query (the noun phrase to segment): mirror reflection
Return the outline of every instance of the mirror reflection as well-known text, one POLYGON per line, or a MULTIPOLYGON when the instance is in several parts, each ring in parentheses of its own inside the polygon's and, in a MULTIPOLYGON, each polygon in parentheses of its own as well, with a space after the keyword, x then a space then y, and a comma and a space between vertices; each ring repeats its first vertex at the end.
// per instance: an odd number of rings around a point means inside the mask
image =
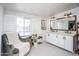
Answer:
POLYGON ((75 29, 75 24, 76 26, 75 18, 73 21, 72 18, 67 19, 69 20, 65 19, 55 20, 50 20, 50 29, 53 30, 57 30, 55 29, 60 30, 67 30, 74 31, 75 29))

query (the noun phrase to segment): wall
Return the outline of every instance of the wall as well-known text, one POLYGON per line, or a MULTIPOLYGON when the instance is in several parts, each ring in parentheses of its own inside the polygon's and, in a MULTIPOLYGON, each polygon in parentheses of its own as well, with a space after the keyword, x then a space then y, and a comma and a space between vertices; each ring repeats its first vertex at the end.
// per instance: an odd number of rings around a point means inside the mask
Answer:
MULTIPOLYGON (((1 37, 2 33, 3 21, 3 8, 0 4, 0 53, 1 53, 1 37)), ((1 54, 0 54, 0 55, 1 55, 1 54)))
POLYGON ((41 20, 43 19, 35 18, 31 20, 32 24, 31 22, 32 26, 32 34, 40 34, 38 35, 43 36, 43 39, 47 38, 46 37, 46 30, 41 30, 41 20))
POLYGON ((34 19, 31 19, 31 30, 32 34, 36 34, 36 33, 40 34, 41 32, 41 26, 40 28, 41 24, 40 26, 41 22, 40 24, 40 19, 36 18, 32 18, 34 19))
POLYGON ((9 15, 13 15, 23 17, 21 16, 28 18, 41 18, 39 16, 27 14, 28 13, 23 12, 11 11, 5 10, 5 12, 4 13, 9 15))
POLYGON ((65 13, 70 13, 70 11, 73 15, 77 15, 77 22, 79 22, 79 7, 76 7, 76 8, 63 12, 56 15, 55 16, 56 18, 63 17, 65 13))

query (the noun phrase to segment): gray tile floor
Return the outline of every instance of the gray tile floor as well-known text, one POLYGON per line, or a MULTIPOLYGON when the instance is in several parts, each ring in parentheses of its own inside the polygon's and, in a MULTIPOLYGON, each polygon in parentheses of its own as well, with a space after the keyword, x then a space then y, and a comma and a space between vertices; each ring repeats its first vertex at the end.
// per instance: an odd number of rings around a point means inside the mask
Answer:
POLYGON ((52 45, 44 42, 45 43, 39 44, 36 46, 35 47, 33 46, 30 53, 29 52, 28 56, 77 56, 77 54, 72 53, 65 50, 52 45))

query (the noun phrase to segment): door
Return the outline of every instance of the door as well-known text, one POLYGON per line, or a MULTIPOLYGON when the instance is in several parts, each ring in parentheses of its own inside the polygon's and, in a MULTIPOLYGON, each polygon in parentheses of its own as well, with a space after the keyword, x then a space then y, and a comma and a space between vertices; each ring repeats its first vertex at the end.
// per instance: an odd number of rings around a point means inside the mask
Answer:
POLYGON ((73 37, 71 36, 66 36, 65 43, 64 41, 65 47, 65 49, 69 51, 73 52, 73 37))

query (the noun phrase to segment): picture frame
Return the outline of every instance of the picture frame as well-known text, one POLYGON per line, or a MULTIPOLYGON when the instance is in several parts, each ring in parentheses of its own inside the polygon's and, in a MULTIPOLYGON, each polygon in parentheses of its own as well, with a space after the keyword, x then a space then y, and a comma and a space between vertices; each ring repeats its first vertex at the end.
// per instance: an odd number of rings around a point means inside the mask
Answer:
POLYGON ((41 20, 41 28, 42 30, 46 30, 46 20, 41 20))

